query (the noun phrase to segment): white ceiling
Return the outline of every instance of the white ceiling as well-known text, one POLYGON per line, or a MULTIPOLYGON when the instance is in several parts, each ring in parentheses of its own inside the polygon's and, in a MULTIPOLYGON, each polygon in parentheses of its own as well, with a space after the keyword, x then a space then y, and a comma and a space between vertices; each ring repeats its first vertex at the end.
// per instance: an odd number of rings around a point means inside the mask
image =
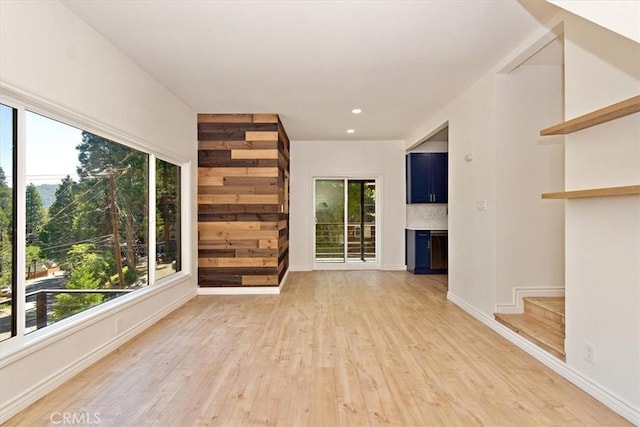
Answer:
POLYGON ((194 110, 203 113, 243 113, 274 112, 279 114, 291 140, 404 139, 434 112, 446 105, 535 30, 539 20, 547 18, 558 9, 542 1, 487 0, 373 1, 217 1, 63 0, 63 3, 194 110), (350 110, 361 107, 363 113, 356 116, 350 110), (354 135, 345 133, 348 128, 356 129, 354 135))

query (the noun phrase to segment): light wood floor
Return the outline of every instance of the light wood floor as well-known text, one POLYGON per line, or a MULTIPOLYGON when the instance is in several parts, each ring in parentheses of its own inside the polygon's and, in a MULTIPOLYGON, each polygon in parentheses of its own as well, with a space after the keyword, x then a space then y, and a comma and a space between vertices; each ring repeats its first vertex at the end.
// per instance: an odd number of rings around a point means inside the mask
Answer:
POLYGON ((51 425, 51 413, 98 413, 101 426, 242 426, 246 425, 323 426, 380 425, 405 426, 542 426, 546 425, 605 426, 630 425, 607 408, 511 344, 446 300, 446 276, 416 276, 403 272, 316 272, 291 274, 281 296, 200 296, 9 421, 5 426, 30 426, 51 425))

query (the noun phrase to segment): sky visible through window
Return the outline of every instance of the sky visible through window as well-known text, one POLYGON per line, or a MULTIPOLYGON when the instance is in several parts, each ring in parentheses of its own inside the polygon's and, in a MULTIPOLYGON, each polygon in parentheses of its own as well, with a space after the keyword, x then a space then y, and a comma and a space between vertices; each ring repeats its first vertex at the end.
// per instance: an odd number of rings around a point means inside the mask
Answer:
POLYGON ((77 183, 78 179, 76 168, 78 164, 78 154, 76 148, 82 141, 82 134, 79 129, 27 111, 26 116, 26 156, 27 160, 26 169, 26 183, 35 185, 46 184, 57 184, 68 175, 77 183))
MULTIPOLYGON (((78 179, 76 168, 78 164, 78 154, 76 148, 82 140, 82 135, 79 129, 27 111, 26 115, 26 184, 59 184, 63 178, 69 175, 76 183, 78 179)), ((0 165, 7 175, 7 185, 12 186, 12 177, 9 173, 12 169, 11 141, 12 135, 12 129, 7 126, 1 126, 0 134, 0 165)), ((2 123, 11 123, 12 117, 12 109, 3 105, 0 109, 0 119, 2 123)))
POLYGON ((0 165, 6 176, 6 185, 12 186, 12 164, 13 160, 12 153, 12 136, 13 138, 12 117, 13 109, 0 103, 0 165))

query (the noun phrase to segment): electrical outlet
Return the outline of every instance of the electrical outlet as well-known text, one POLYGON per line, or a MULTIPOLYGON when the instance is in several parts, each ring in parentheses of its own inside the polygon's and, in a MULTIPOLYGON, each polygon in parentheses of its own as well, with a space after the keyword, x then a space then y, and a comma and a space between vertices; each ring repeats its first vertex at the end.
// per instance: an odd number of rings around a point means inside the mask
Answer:
POLYGON ((584 350, 583 355, 585 360, 591 363, 595 363, 595 356, 594 351, 595 353, 594 345, 588 342, 584 342, 584 350))

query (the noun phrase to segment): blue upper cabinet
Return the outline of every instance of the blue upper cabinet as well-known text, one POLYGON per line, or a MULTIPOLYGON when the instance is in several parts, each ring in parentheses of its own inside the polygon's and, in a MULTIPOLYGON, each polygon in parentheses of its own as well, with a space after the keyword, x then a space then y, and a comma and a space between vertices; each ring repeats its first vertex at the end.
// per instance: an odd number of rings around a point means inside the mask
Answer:
POLYGON ((447 203, 448 185, 448 153, 411 153, 406 156, 407 188, 407 203, 447 203))

